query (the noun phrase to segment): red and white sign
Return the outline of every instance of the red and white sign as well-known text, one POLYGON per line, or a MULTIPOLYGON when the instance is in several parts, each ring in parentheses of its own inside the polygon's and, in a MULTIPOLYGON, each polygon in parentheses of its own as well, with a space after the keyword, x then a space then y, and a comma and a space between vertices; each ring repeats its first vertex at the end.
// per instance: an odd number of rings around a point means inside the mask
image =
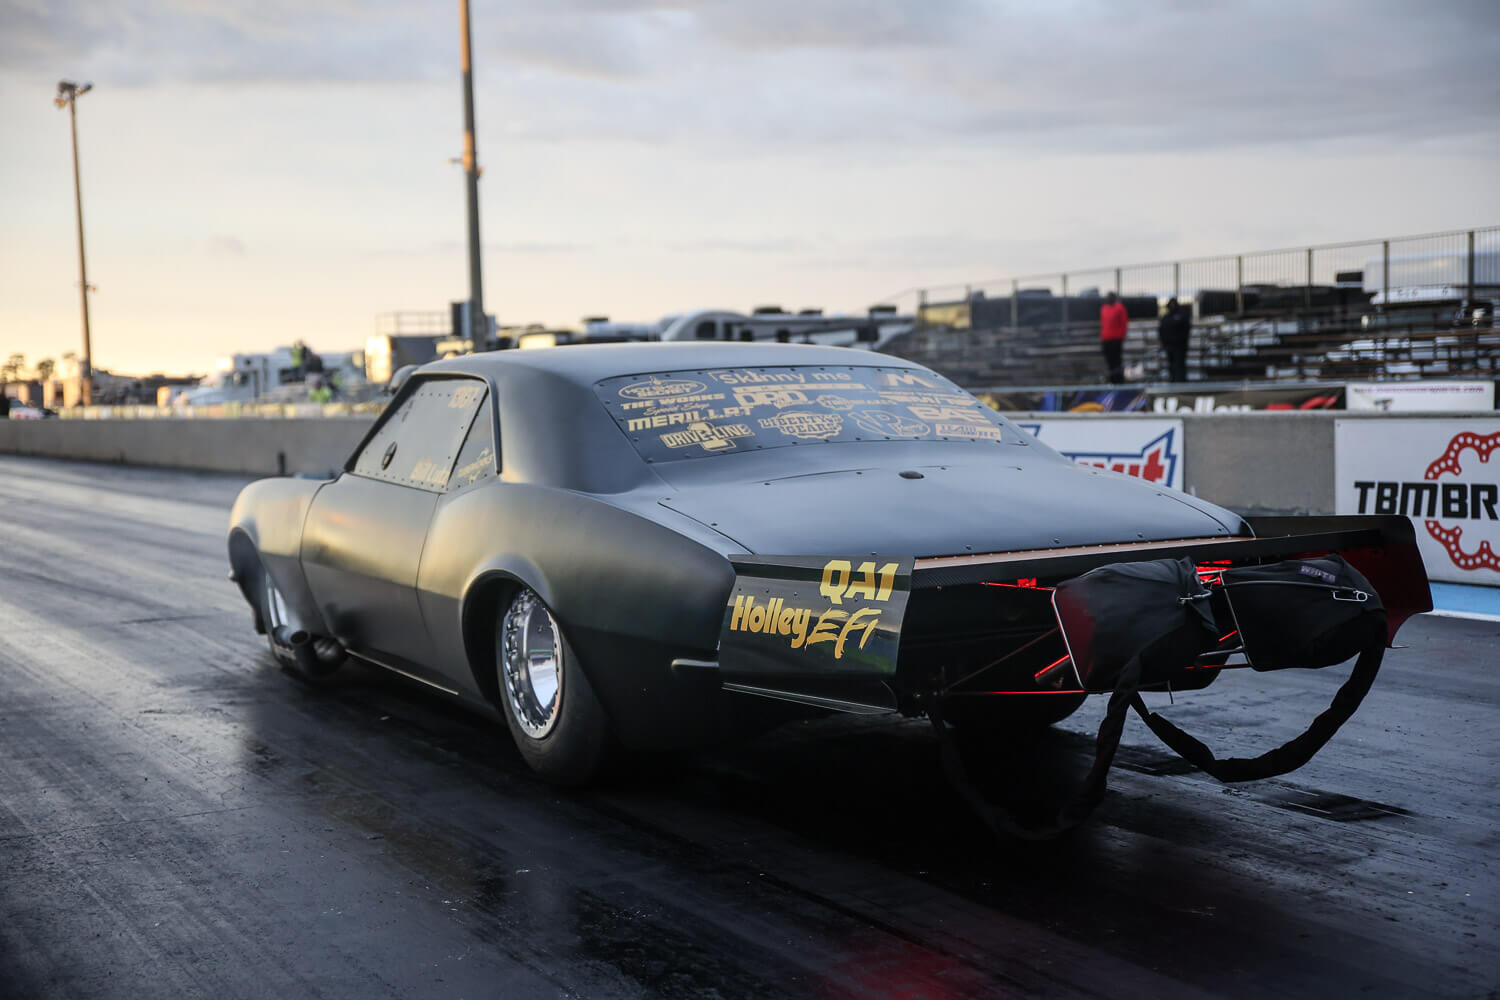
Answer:
POLYGON ((1090 415, 1072 418, 1022 420, 1019 425, 1074 462, 1105 469, 1181 490, 1184 482, 1183 439, 1183 421, 1179 419, 1155 419, 1090 415))
POLYGON ((1403 514, 1413 520, 1419 545, 1430 579, 1447 582, 1500 585, 1500 418, 1452 419, 1382 419, 1336 420, 1335 437, 1336 512, 1342 514, 1403 514))

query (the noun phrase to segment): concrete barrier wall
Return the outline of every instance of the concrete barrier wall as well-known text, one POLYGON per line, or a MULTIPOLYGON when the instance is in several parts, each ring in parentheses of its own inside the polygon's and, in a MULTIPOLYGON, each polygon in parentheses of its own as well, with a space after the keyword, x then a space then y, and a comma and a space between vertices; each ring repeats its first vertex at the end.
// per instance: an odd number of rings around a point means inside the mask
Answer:
MULTIPOLYGON (((307 419, 224 419, 0 420, 0 453, 31 455, 258 475, 321 473, 340 468, 373 421, 373 417, 354 416, 307 419)), ((1334 513, 1334 420, 1339 419, 1386 419, 1385 413, 1313 412, 1171 413, 1184 424, 1185 489, 1190 493, 1244 513, 1334 513)), ((1104 420, 1162 419, 1162 414, 1007 414, 1017 419, 1104 420)), ((1431 414, 1435 418, 1479 419, 1493 414, 1431 414)))
POLYGON ((323 473, 340 468, 375 419, 367 416, 305 419, 210 419, 0 420, 0 453, 29 455, 255 475, 323 473))

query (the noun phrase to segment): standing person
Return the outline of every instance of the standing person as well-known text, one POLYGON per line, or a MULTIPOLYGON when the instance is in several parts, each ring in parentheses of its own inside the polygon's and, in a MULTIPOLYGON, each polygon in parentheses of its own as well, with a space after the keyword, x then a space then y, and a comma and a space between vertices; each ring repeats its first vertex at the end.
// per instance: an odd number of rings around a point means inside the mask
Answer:
POLYGON ((1187 382, 1186 364, 1191 328, 1191 314, 1174 296, 1168 303, 1159 323, 1158 335, 1167 360, 1168 378, 1171 383, 1187 382))
POLYGON ((1128 317, 1125 305, 1118 298, 1117 293, 1109 292, 1100 310, 1100 339, 1108 373, 1108 379, 1111 384, 1119 384, 1123 382, 1123 343, 1128 327, 1128 317))

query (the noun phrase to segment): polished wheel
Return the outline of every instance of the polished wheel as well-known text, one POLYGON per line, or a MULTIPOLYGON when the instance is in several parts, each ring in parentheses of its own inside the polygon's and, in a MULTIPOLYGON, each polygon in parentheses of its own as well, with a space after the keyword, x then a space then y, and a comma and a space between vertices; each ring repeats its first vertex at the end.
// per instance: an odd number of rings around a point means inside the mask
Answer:
POLYGON ((552 612, 536 591, 517 585, 494 618, 495 699, 524 762, 540 776, 559 785, 579 785, 591 781, 599 774, 614 745, 612 728, 583 668, 552 612))
POLYGON ((559 638, 560 633, 551 614, 533 591, 525 590, 512 601, 503 621, 498 659, 501 669, 504 693, 516 723, 528 737, 539 740, 548 736, 556 725, 561 713, 563 694, 565 652, 559 638))

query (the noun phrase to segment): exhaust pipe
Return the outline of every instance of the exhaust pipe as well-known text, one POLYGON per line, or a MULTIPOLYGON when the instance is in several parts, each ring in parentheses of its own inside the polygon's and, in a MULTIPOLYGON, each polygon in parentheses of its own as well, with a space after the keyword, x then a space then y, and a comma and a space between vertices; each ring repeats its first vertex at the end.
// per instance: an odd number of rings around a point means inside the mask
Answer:
POLYGON ((283 624, 273 629, 273 637, 279 644, 290 647, 296 650, 306 646, 311 636, 306 630, 283 624))
MULTIPOLYGON (((277 642, 291 649, 298 670, 311 677, 327 676, 336 670, 342 657, 332 658, 332 664, 321 655, 315 646, 326 641, 321 639, 315 643, 311 634, 307 630, 283 624, 275 629, 273 634, 277 642)), ((325 642, 333 642, 337 648, 336 639, 325 642)))

